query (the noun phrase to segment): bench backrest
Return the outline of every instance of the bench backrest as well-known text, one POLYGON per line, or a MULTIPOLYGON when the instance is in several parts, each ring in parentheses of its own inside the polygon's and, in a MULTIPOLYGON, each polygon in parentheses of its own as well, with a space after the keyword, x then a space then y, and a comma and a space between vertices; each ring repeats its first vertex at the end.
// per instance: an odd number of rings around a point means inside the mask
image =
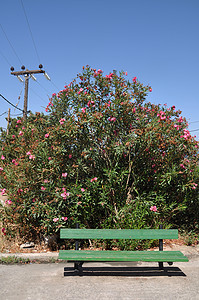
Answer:
POLYGON ((60 231, 60 238, 63 239, 178 239, 178 230, 176 229, 75 229, 61 228, 60 231))

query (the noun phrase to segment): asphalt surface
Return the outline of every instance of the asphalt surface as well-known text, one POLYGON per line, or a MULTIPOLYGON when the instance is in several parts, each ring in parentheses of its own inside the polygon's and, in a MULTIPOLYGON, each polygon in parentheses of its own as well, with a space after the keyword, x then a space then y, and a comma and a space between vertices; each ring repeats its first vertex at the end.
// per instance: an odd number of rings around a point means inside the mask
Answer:
MULTIPOLYGON (((0 300, 46 300, 79 299, 84 300, 129 299, 170 299, 182 299, 199 300, 199 248, 191 247, 181 247, 182 252, 189 257, 189 262, 177 262, 172 266, 165 265, 165 271, 160 271, 156 263, 148 263, 144 262, 140 263, 86 263, 83 265, 84 269, 82 277, 72 271, 72 264, 67 262, 49 263, 53 259, 57 259, 57 253, 19 254, 14 254, 16 255, 32 259, 38 259, 40 263, 35 263, 24 265, 0 265, 0 300)), ((0 254, 0 256, 6 256, 6 254, 0 254)))

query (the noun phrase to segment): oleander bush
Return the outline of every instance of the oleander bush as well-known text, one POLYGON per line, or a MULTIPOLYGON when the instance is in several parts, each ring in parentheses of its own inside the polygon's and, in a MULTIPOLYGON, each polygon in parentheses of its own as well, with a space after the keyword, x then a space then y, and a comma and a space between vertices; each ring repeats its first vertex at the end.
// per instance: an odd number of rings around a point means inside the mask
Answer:
POLYGON ((53 94, 46 109, 47 114, 38 113, 29 115, 26 123, 22 118, 12 119, 8 136, 2 130, 1 141, 0 181, 2 194, 7 194, 8 200, 1 204, 1 219, 4 225, 2 229, 2 234, 10 234, 9 224, 23 235, 51 234, 59 231, 60 227, 74 227, 77 222, 83 227, 90 228, 158 228, 160 223, 166 227, 188 225, 196 229, 198 225, 199 197, 198 187, 199 177, 197 166, 199 144, 187 129, 188 125, 186 119, 182 117, 180 111, 176 111, 175 106, 170 107, 153 104, 146 101, 147 96, 153 89, 149 86, 145 86, 135 77, 131 80, 127 80, 127 74, 123 72, 118 74, 112 73, 105 76, 101 70, 96 71, 88 66, 81 71, 73 81, 57 94, 53 94))

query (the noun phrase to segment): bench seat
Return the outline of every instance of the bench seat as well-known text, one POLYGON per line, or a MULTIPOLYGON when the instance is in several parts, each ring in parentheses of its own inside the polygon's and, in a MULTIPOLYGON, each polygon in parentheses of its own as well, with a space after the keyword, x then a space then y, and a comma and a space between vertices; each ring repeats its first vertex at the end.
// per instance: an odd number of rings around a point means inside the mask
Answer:
POLYGON ((88 262, 93 262, 97 261, 106 262, 121 261, 125 262, 129 261, 133 261, 156 262, 187 262, 188 258, 180 251, 110 251, 106 250, 102 251, 86 250, 81 251, 71 250, 59 250, 59 259, 66 260, 69 262, 79 261, 88 262))

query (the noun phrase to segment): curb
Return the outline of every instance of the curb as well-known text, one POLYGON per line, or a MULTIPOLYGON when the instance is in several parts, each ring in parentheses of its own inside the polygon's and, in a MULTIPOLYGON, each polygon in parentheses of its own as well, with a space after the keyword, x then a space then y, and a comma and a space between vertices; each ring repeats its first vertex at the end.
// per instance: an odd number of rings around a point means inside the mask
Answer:
MULTIPOLYGON (((30 260, 30 262, 50 263, 57 262, 58 262, 58 252, 47 252, 45 253, 0 253, 0 261, 1 259, 1 258, 12 257, 13 257, 30 260)), ((61 263, 61 260, 60 261, 61 263)))

